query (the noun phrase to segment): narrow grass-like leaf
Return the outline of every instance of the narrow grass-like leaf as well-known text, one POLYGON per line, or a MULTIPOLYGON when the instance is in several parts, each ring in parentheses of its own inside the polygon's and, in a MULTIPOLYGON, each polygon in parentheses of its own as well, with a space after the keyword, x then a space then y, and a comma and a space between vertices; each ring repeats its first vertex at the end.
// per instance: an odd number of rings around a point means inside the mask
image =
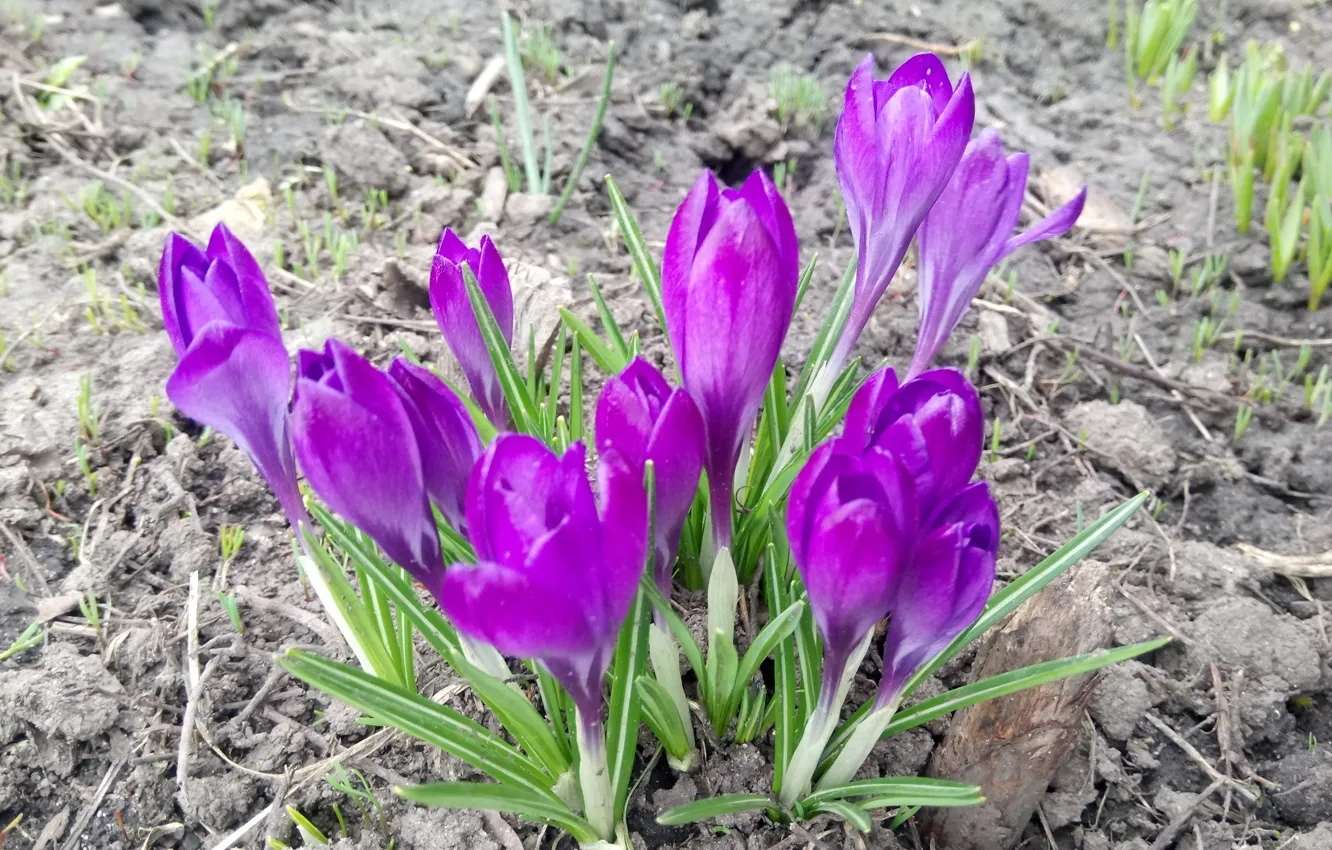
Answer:
POLYGON ((581 343, 575 334, 571 344, 570 407, 569 429, 571 441, 578 441, 583 439, 584 410, 583 405, 583 383, 582 376, 583 372, 581 343))
POLYGON ((608 107, 615 68, 615 43, 612 39, 608 44, 608 52, 606 69, 604 74, 600 99, 587 139, 575 162, 564 189, 549 218, 549 223, 553 225, 557 222, 576 188, 578 181, 595 146, 608 107))
MULTIPOLYGON (((822 651, 811 609, 806 605, 795 633, 795 639, 801 669, 801 685, 796 728, 803 729, 811 711, 817 703, 821 679, 822 663, 822 651)), ((797 578, 792 581, 787 598, 803 597, 803 587, 797 578)))
POLYGON ((534 403, 521 372, 514 361, 509 346, 505 341, 496 319, 469 266, 464 262, 461 266, 469 299, 482 336, 491 358, 516 429, 522 432, 540 434, 539 422, 534 403))
POLYGON ((529 667, 534 671, 537 677, 539 691, 548 720, 565 756, 571 760, 576 748, 574 737, 569 731, 570 727, 565 721, 566 715, 571 708, 570 701, 562 686, 539 664, 529 663, 529 667))
POLYGON ((751 678, 765 659, 772 654, 777 645, 791 635, 798 626, 805 607, 802 602, 796 602, 772 618, 756 637, 747 650, 740 664, 738 673, 731 693, 726 716, 733 715, 741 697, 751 678))
POLYGON ((700 820, 748 811, 759 810, 775 807, 775 801, 767 795, 755 794, 734 794, 716 796, 670 809, 660 814, 656 819, 659 824, 671 826, 695 822, 700 820))
POLYGON ((1142 506, 1150 494, 1144 491, 1108 512, 1055 552, 992 596, 979 618, 941 653, 908 680, 904 693, 909 694, 940 667, 970 643, 1013 611, 1024 602, 1095 549, 1142 506))
POLYGON ((817 266, 819 255, 816 251, 810 258, 803 270, 798 280, 797 291, 792 314, 793 317, 798 312, 812 280, 812 276, 817 266))
POLYGON ((824 813, 839 816, 862 833, 867 834, 871 832, 873 826, 871 818, 865 810, 854 804, 839 800, 831 800, 817 804, 806 812, 810 815, 824 813))
POLYGON ((601 340, 589 326, 564 306, 558 308, 564 326, 569 328, 581 344, 606 375, 616 375, 622 368, 625 361, 611 347, 601 340))
POLYGON ((800 801, 802 808, 833 800, 866 797, 881 798, 891 796, 910 796, 923 798, 955 800, 977 798, 981 789, 975 786, 950 780, 924 777, 891 777, 853 781, 819 790, 800 801))
POLYGON ((394 788, 394 792, 405 799, 443 808, 484 810, 515 814, 540 822, 548 823, 566 831, 580 844, 589 845, 597 841, 598 837, 589 823, 558 802, 554 803, 518 788, 494 783, 470 782, 443 782, 414 786, 399 786, 394 788))
MULTIPOLYGON (((666 334, 667 328, 661 291, 661 277, 657 266, 646 245, 634 216, 618 187, 610 175, 605 176, 612 208, 621 232, 633 261, 634 268, 643 282, 654 308, 660 329, 666 334)), ((666 341, 669 348, 669 335, 666 341)))
MULTIPOLYGON (((795 748, 796 728, 796 680, 794 640, 789 635, 775 645, 774 654, 774 781, 773 785, 774 793, 780 793, 782 776, 795 748)), ((783 612, 788 609, 785 592, 786 585, 784 560, 779 560, 776 544, 769 543, 764 561, 764 585, 769 612, 783 612)))
MULTIPOLYGON (((608 767, 614 798, 612 811, 617 822, 623 819, 637 742, 641 702, 638 693, 638 682, 646 667, 651 610, 646 597, 640 588, 621 629, 612 666, 613 680, 608 718, 606 723, 608 767)), ((654 538, 655 514, 655 471, 652 461, 647 461, 644 480, 648 503, 647 556, 642 566, 644 575, 651 577, 654 553, 651 542, 654 538)))
POLYGON ((555 781, 534 762, 475 722, 456 711, 403 688, 341 663, 297 650, 291 650, 276 660, 292 675, 360 711, 397 728, 457 757, 500 782, 527 788, 540 798, 559 805, 559 800, 550 789, 555 781))
POLYGON ((600 289, 593 275, 587 274, 589 287, 600 319, 606 331, 610 346, 619 356, 623 364, 631 358, 630 350, 616 319, 606 303, 600 289))
POLYGON ((570 768, 570 760, 558 743, 548 723, 521 693, 469 663, 461 653, 449 660, 523 750, 542 765, 551 776, 559 777, 570 768))
POLYGON ((521 142, 528 192, 542 194, 542 176, 537 162, 536 149, 531 123, 525 76, 516 33, 511 17, 506 12, 502 14, 503 41, 521 142))
POLYGON ((331 555, 321 542, 308 535, 306 550, 312 556, 306 560, 306 574, 329 613, 336 617, 341 630, 360 660, 371 672, 389 679, 396 679, 395 668, 370 613, 348 580, 343 567, 331 555))
POLYGON ((649 571, 640 582, 640 587, 653 607, 663 615, 671 632, 687 658, 691 668, 702 683, 705 664, 700 647, 693 637, 688 627, 680 617, 671 607, 670 603, 657 587, 649 571))
POLYGON ((682 759, 688 754, 689 744, 683 725, 683 721, 671 697, 662 685, 650 676, 642 675, 638 683, 643 719, 668 753, 675 759, 682 759))

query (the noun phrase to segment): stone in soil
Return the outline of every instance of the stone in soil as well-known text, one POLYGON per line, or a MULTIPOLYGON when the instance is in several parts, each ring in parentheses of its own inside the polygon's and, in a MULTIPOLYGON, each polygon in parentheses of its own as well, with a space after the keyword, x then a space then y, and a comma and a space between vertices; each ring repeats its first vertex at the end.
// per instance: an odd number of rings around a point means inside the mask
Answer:
MULTIPOLYGON (((1281 790, 1272 793, 1269 798, 1285 820, 1294 825, 1313 826, 1332 819, 1332 749, 1325 744, 1314 748, 1298 750, 1268 766, 1263 775, 1281 785, 1281 790)), ((1324 846, 1332 847, 1332 843, 1324 846)))
POLYGON ((1101 399, 1082 403, 1068 412, 1066 422, 1069 428, 1080 435, 1090 449, 1100 456, 1107 456, 1127 474, 1157 487, 1164 483, 1176 465, 1176 453, 1165 433, 1141 404, 1130 400, 1122 400, 1117 405, 1101 399))

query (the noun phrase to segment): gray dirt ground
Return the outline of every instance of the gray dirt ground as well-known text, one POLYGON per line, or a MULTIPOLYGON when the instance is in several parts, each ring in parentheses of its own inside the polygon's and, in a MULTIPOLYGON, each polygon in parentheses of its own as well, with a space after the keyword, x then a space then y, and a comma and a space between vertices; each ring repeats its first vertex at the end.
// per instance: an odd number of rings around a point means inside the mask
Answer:
MULTIPOLYGON (((273 671, 272 653, 295 644, 343 652, 299 582, 278 506, 241 453, 154 401, 175 361, 156 307, 155 268, 167 225, 142 218, 157 203, 197 232, 224 211, 268 268, 293 348, 336 334, 381 361, 397 352, 401 338, 435 363, 449 356, 429 317, 423 286, 440 228, 487 229, 536 294, 533 309, 571 299, 589 319, 583 274, 596 273, 620 321, 640 329, 649 355, 663 351, 611 220, 601 174, 613 173, 658 252, 674 207, 702 167, 738 181, 753 167, 798 162, 788 193, 805 255, 821 254, 812 289, 788 343, 788 362, 800 360, 852 250, 833 192, 832 130, 846 76, 868 49, 888 68, 914 50, 877 32, 951 45, 982 38, 977 126, 999 125, 1010 148, 1030 150, 1034 173, 1076 168, 1113 213, 1130 209, 1144 171, 1151 174, 1130 281, 1113 238, 1087 231, 1017 255, 1014 299, 969 315, 943 359, 965 366, 972 334, 983 340, 978 381, 1003 439, 981 471, 996 486, 1007 530, 1000 573, 1018 575, 1075 533, 1079 511, 1090 517, 1142 486, 1164 503, 1156 519, 1141 513, 1099 551, 1118 644, 1173 633, 1170 648, 1105 672, 1080 736, 1024 837, 1029 847, 1146 850, 1191 805, 1193 819, 1165 844, 1193 850, 1332 848, 1332 723, 1326 615, 1332 579, 1289 580, 1236 547, 1241 543, 1288 555, 1332 551, 1330 430, 1314 428, 1297 382, 1233 444, 1234 409, 1254 370, 1227 370, 1233 335, 1192 362, 1193 321, 1241 299, 1229 323, 1258 360, 1298 339, 1317 340, 1309 372, 1329 362, 1332 308, 1306 313, 1303 274, 1273 286, 1260 229, 1238 236, 1226 187, 1213 202, 1210 176, 1223 159, 1224 129, 1206 122, 1203 73, 1181 126, 1164 134, 1155 92, 1129 110, 1120 55, 1105 48, 1105 7, 1094 0, 946 0, 940 3, 551 0, 517 5, 524 22, 550 25, 567 67, 554 83, 529 72, 535 112, 550 115, 556 189, 562 186, 595 108, 606 39, 615 38, 621 59, 605 129, 561 223, 546 225, 541 199, 483 191, 499 153, 485 107, 466 113, 465 92, 500 44, 498 13, 487 3, 222 0, 208 29, 198 2, 9 0, 0 14, 0 162, 7 180, 0 227, 0 509, 0 649, 39 615, 48 625, 45 645, 0 662, 0 830, 8 848, 207 846, 258 815, 243 847, 269 835, 299 843, 287 818, 261 814, 279 795, 334 835, 333 805, 356 807, 323 781, 327 758, 365 741, 354 759, 387 811, 388 831, 351 813, 345 847, 533 849, 553 839, 513 820, 411 807, 392 798, 391 784, 463 776, 462 766, 408 740, 376 738, 347 711, 273 671), (781 62, 815 75, 834 96, 822 130, 783 128, 767 111, 768 70, 781 62), (197 628, 206 669, 185 793, 178 793, 177 750, 186 697, 188 583, 194 570, 204 578, 197 628), (1231 273, 1215 296, 1156 304, 1172 246, 1227 254, 1231 273), (338 280, 325 250, 313 286, 289 272, 329 214, 335 230, 361 230, 360 245, 338 280), (236 60, 213 90, 244 110, 244 143, 185 90, 203 60, 201 50, 236 60), (246 627, 238 636, 211 591, 222 524, 244 524, 245 542, 227 572, 246 627), (72 54, 89 57, 71 81, 91 96, 72 111, 37 108, 44 67, 72 54), (78 204, 99 178, 117 201, 132 183, 133 227, 99 228, 78 204), (84 435, 95 493, 75 461, 79 377, 91 373, 98 433, 84 435), (1111 355, 1067 366, 1061 341, 1026 342, 1058 319, 1057 335, 1111 355), (1263 791, 1256 801, 1223 790, 1194 807, 1216 769, 1263 791), (92 587, 106 607, 100 637, 77 612, 76 595, 92 587), (372 233, 360 213, 367 189, 385 189, 391 208, 372 233), (693 109, 688 119, 661 108, 661 85, 675 82, 693 109), (1168 377, 1205 390, 1190 412, 1164 388, 1168 377), (1115 346, 1139 335, 1126 372, 1115 346), (320 169, 335 172, 345 221, 320 169), (1195 750, 1186 754, 1151 718, 1175 731, 1195 750), (1145 304, 1122 312, 1130 286, 1145 304)), ((629 821, 645 848, 769 848, 788 839, 787 829, 744 820, 729 831, 654 825, 654 812, 700 795, 763 787, 764 754, 743 746, 715 755, 702 775, 678 780, 658 765, 634 801, 629 821)), ((1290 0, 1232 0, 1224 20, 1205 1, 1193 34, 1221 30, 1233 55, 1246 38, 1284 42, 1291 59, 1332 66, 1332 9, 1290 0)), ((909 271, 879 309, 860 346, 865 361, 907 362, 916 311, 909 271)), ((873 759, 883 774, 925 771, 946 720, 884 743, 873 759)), ((815 829, 824 847, 920 847, 915 825, 860 838, 827 821, 815 829)), ((943 685, 966 682, 969 662, 944 668, 943 685)), ((495 86, 517 150, 507 82, 495 86)), ((476 713, 466 694, 451 704, 476 713)))

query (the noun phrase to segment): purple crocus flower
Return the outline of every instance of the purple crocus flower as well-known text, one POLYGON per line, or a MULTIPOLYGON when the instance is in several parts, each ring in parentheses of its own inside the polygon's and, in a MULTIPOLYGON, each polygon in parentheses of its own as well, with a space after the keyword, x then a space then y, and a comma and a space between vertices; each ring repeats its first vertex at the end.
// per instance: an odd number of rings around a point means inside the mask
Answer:
POLYGON ((213 231, 205 251, 176 233, 168 235, 159 267, 159 290, 165 328, 180 361, 166 383, 167 396, 185 415, 228 436, 250 458, 274 492, 293 527, 306 520, 288 426, 287 403, 291 386, 290 362, 284 346, 276 309, 263 272, 243 244, 220 223, 213 231))
POLYGON ((399 356, 390 366, 388 374, 402 392, 405 410, 411 420, 419 449, 426 492, 454 529, 465 533, 465 497, 467 481, 483 447, 471 415, 462 399, 431 371, 399 356))
POLYGON ((489 236, 481 236, 478 248, 470 248, 450 229, 446 228, 441 236, 431 270, 430 299, 437 323, 447 343, 460 364, 470 386, 473 396, 490 421, 502 429, 508 422, 507 410, 500 382, 469 299, 462 266, 466 264, 470 269, 496 320, 507 344, 512 345, 513 325, 513 297, 505 265, 489 236))
POLYGON ((718 548, 730 546, 732 481, 744 440, 757 415, 792 316, 799 275, 798 245, 791 217, 783 199, 765 173, 757 171, 738 189, 720 189, 710 171, 700 176, 677 211, 667 237, 662 268, 662 298, 669 334, 685 387, 698 406, 703 422, 706 444, 704 460, 710 487, 715 540, 718 548))
POLYGON ((437 595, 443 609, 462 634, 485 641, 503 653, 538 660, 570 694, 577 708, 580 773, 587 818, 602 837, 610 837, 613 821, 602 717, 602 684, 612 658, 619 629, 632 604, 647 554, 647 500, 639 470, 614 448, 602 454, 598 470, 600 511, 586 476, 584 445, 575 442, 560 458, 533 436, 503 433, 489 445, 473 472, 467 490, 467 523, 479 563, 451 565, 437 595))
POLYGON ((599 454, 617 450, 635 468, 642 471, 648 461, 653 461, 656 481, 654 560, 655 579, 664 596, 670 597, 672 570, 684 524, 695 497, 703 461, 703 422, 693 401, 684 389, 672 388, 656 368, 640 357, 635 357, 622 372, 605 383, 598 401, 595 423, 596 447, 599 454))
POLYGON ((372 538, 387 555, 432 591, 437 590, 443 568, 435 522, 427 493, 421 453, 406 399, 398 384, 340 341, 329 339, 322 353, 300 351, 291 416, 297 456, 311 488, 335 511, 372 538))
POLYGON ((892 613, 885 646, 883 676, 874 704, 819 782, 820 789, 852 780, 895 714, 908 680, 976 620, 986 605, 994 580, 999 534, 999 514, 986 484, 978 481, 963 488, 930 519, 907 564, 900 572, 890 605, 892 613))
POLYGON ((840 187, 858 257, 854 296, 848 319, 828 364, 828 384, 839 373, 878 302, 894 276, 918 227, 956 169, 971 133, 974 117, 974 99, 969 75, 963 74, 954 88, 940 59, 933 54, 921 53, 907 60, 885 81, 873 80, 874 56, 867 56, 853 73, 847 87, 843 112, 836 129, 834 152, 840 187))
POLYGON ((784 777, 780 796, 788 805, 806 792, 822 752, 835 727, 850 677, 862 659, 875 624, 889 613, 903 568, 910 559, 920 520, 912 479, 907 469, 891 451, 874 446, 863 450, 851 439, 832 440, 817 449, 793 482, 786 513, 792 553, 809 596, 810 607, 823 640, 824 657, 820 695, 784 777))
POLYGON ((1029 161, 1025 152, 1005 156, 998 132, 989 127, 969 143, 953 176, 922 224, 918 235, 920 328, 915 354, 908 375, 915 376, 928 367, 979 291, 991 268, 1019 247, 1067 232, 1079 217, 1085 202, 1086 187, 1075 197, 1024 232, 1014 236, 1027 184, 1029 161))
POLYGON ((954 369, 934 369, 900 385, 893 369, 885 366, 871 375, 854 396, 845 418, 844 437, 862 449, 872 446, 889 447, 911 473, 922 516, 928 518, 942 501, 950 498, 972 478, 982 455, 984 435, 983 415, 977 391, 961 372, 954 369))

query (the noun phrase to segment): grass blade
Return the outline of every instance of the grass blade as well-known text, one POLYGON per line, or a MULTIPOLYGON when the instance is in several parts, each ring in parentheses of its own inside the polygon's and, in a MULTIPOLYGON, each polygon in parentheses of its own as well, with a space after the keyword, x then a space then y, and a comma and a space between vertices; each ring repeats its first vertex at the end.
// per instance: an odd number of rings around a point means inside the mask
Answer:
MULTIPOLYGON (((774 651, 774 782, 773 787, 774 793, 780 793, 782 776, 794 750, 797 731, 795 723, 796 679, 794 641, 789 635, 778 643, 774 651)), ((785 558, 779 562, 776 545, 769 543, 764 566, 764 582, 769 612, 781 612, 787 610, 785 587, 785 558)))
POLYGON ((597 140, 609 102, 612 82, 615 68, 615 41, 608 42, 608 53, 606 69, 604 74, 600 101, 587 139, 575 162, 564 189, 556 205, 549 218, 549 223, 553 225, 557 223, 568 201, 570 200, 597 140))
POLYGON ((523 66, 513 22, 507 12, 502 14, 502 26, 504 46, 522 149, 528 191, 535 194, 541 194, 542 178, 537 161, 535 141, 533 134, 523 66))
POLYGON ((798 626, 805 607, 803 602, 797 601, 772 618, 756 637, 746 652, 742 660, 731 692, 726 714, 726 718, 733 716, 745 689, 762 662, 773 652, 777 645, 790 636, 798 626))
POLYGON ((613 211, 625 242, 633 261, 634 268, 642 281, 652 302, 662 332, 667 335, 667 343, 669 348, 669 341, 662 297, 660 272, 647 247, 637 223, 622 194, 611 176, 605 178, 613 211))
POLYGON ((598 837, 589 823, 559 803, 553 804, 549 801, 531 794, 522 789, 495 783, 467 782, 442 782, 415 786, 399 786, 394 788, 394 792, 405 799, 443 808, 472 809, 516 814, 539 822, 548 823, 567 831, 582 845, 588 845, 597 841, 598 837))
POLYGON ((774 800, 767 795, 755 794, 733 794, 712 797, 667 810, 657 817, 657 823, 664 825, 677 825, 689 823, 704 819, 742 812, 770 808, 775 806, 774 800))
MULTIPOLYGON (((859 797, 911 796, 921 798, 945 799, 949 800, 978 798, 980 787, 949 780, 924 777, 890 777, 849 782, 816 791, 801 801, 802 808, 828 801, 859 797)), ((921 805, 932 805, 935 803, 921 803, 921 805)), ((910 806, 915 803, 903 803, 910 806)))
POLYGON ((528 433, 540 434, 540 421, 523 375, 517 366, 492 311, 469 266, 465 263, 461 265, 469 299, 480 330, 498 377, 516 429, 528 433))
POLYGON ((809 815, 824 813, 837 815, 857 829, 861 833, 867 834, 871 832, 873 824, 869 815, 865 810, 854 804, 839 800, 831 800, 816 805, 808 811, 809 815))

